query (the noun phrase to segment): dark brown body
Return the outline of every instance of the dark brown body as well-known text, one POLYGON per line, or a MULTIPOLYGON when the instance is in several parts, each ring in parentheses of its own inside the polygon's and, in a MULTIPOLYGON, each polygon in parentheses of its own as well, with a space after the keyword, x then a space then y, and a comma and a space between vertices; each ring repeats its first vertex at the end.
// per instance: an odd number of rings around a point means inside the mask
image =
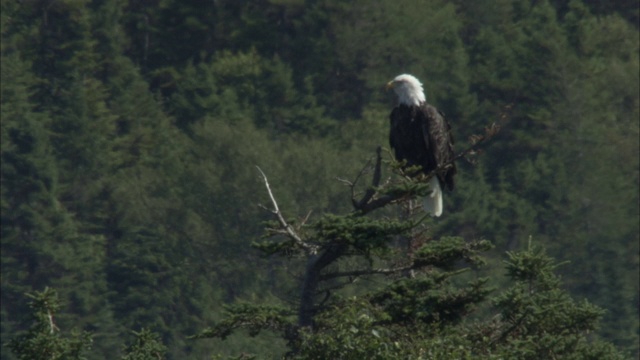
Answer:
POLYGON ((390 116, 390 145, 394 150, 397 161, 407 160, 407 166, 422 166, 424 173, 428 174, 438 168, 450 162, 452 163, 437 174, 441 187, 453 190, 454 186, 454 176, 457 172, 455 165, 452 161, 455 156, 453 145, 454 143, 449 124, 441 113, 434 107, 426 103, 419 107, 401 104, 394 108, 390 116))

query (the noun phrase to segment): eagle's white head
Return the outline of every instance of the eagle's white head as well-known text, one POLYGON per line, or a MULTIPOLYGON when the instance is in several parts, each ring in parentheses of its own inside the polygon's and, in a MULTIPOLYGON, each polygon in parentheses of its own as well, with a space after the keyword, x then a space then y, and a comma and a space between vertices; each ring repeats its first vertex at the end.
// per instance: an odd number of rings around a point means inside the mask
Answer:
POLYGON ((425 96, 422 83, 414 76, 407 74, 403 74, 397 76, 387 84, 387 89, 392 88, 398 97, 400 104, 419 106, 424 103, 426 99, 425 96))

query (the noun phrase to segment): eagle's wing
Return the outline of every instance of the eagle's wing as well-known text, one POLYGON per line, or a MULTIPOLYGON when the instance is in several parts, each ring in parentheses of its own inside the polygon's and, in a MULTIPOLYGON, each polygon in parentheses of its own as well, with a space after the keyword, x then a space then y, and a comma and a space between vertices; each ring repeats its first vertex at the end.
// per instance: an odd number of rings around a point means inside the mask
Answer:
POLYGON ((454 176, 457 171, 455 165, 452 161, 455 156, 454 147, 453 149, 454 141, 451 133, 451 129, 443 114, 431 105, 425 104, 423 108, 425 119, 423 127, 423 132, 429 155, 430 167, 435 168, 441 167, 448 163, 452 162, 447 169, 439 173, 438 177, 441 181, 448 189, 453 190, 454 184, 454 176))

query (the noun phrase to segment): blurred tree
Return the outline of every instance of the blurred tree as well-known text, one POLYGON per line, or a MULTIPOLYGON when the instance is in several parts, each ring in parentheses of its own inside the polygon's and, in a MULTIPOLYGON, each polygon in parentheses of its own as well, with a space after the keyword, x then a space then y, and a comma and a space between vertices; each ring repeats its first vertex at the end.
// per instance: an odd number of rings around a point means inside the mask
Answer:
POLYGON ((297 90, 294 85, 291 69, 277 57, 272 60, 263 59, 254 51, 235 54, 224 52, 215 57, 212 62, 186 66, 183 77, 177 82, 177 90, 171 98, 170 111, 175 114, 179 126, 189 133, 193 131, 188 126, 201 120, 205 115, 224 118, 228 121, 237 121, 243 118, 252 119, 258 128, 266 128, 274 136, 292 133, 319 136, 326 134, 332 127, 333 122, 326 118, 322 107, 317 104, 311 88, 297 90))
POLYGON ((470 185, 463 171, 454 199, 459 208, 443 224, 442 231, 462 228, 471 236, 490 236, 500 248, 518 249, 518 241, 533 233, 545 244, 554 257, 573 260, 575 265, 562 271, 567 284, 574 294, 589 297, 597 305, 612 311, 604 316, 601 331, 611 340, 637 354, 637 322, 637 284, 638 257, 622 255, 638 253, 638 211, 638 91, 638 57, 637 30, 616 15, 597 18, 579 1, 571 1, 561 18, 549 3, 514 1, 499 9, 500 17, 493 16, 494 5, 480 2, 469 8, 460 6, 459 10, 469 18, 466 33, 473 78, 471 88, 478 96, 478 118, 504 116, 505 120, 501 140, 488 149, 488 162, 475 169, 468 179, 475 179, 470 185), (628 269, 619 273, 610 266, 612 256, 621 260, 616 269, 628 269), (621 311, 627 314, 613 321, 621 311), (485 190, 475 189, 480 184, 485 190))
POLYGON ((340 81, 331 89, 326 89, 331 95, 331 115, 339 118, 360 117, 364 105, 383 100, 383 85, 399 73, 411 73, 423 80, 428 101, 437 105, 450 117, 457 120, 474 109, 474 101, 468 94, 467 56, 458 33, 461 25, 457 19, 454 6, 444 1, 433 0, 422 3, 418 6, 411 2, 402 2, 383 1, 374 3, 363 1, 356 2, 345 11, 332 18, 332 27, 335 33, 335 49, 337 60, 335 75, 340 81))
MULTIPOLYGON (((70 322, 87 329, 98 330, 106 339, 99 347, 109 354, 109 341, 113 338, 116 327, 111 318, 110 308, 102 294, 107 290, 102 270, 104 254, 100 251, 106 241, 100 234, 89 232, 77 218, 72 208, 81 203, 66 202, 68 178, 59 165, 51 133, 52 115, 47 111, 39 110, 36 101, 38 79, 29 72, 29 62, 22 59, 16 48, 3 43, 2 78, 2 164, 2 290, 3 334, 17 330, 19 326, 14 328, 26 310, 20 294, 49 285, 60 287, 66 311, 61 320, 63 326, 70 322)), ((82 195, 82 190, 78 188, 77 193, 82 195)))

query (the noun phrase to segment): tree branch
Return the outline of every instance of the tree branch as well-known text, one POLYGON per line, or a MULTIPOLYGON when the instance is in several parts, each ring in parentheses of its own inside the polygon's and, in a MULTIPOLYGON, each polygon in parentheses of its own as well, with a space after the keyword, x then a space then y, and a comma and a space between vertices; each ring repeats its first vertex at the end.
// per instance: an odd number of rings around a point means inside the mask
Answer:
MULTIPOLYGON (((277 218, 281 226, 288 236, 292 239, 302 248, 309 254, 315 254, 317 251, 317 247, 309 244, 302 240, 302 238, 297 234, 293 228, 284 218, 279 208, 275 198, 270 187, 268 180, 265 174, 258 165, 256 167, 260 172, 271 200, 274 208, 272 210, 268 209, 267 210, 271 211, 277 218)), ((267 208, 263 206, 265 209, 267 208)))
MULTIPOLYGON (((352 197, 353 206, 357 209, 362 209, 371 199, 376 193, 376 189, 379 185, 381 176, 381 146, 376 147, 376 160, 372 182, 371 187, 367 189, 364 195, 361 200, 356 202, 354 198, 352 197)), ((364 168, 358 175, 358 176, 354 182, 354 187, 357 182, 364 171, 364 168)))
POLYGON ((336 272, 320 276, 320 280, 323 281, 328 280, 340 277, 355 277, 359 276, 379 274, 384 275, 389 275, 403 272, 409 270, 413 269, 415 264, 411 264, 411 265, 393 268, 381 268, 375 269, 357 270, 341 272, 336 272))
POLYGON ((50 334, 53 334, 56 330, 59 331, 59 328, 55 325, 53 317, 53 315, 50 309, 47 309, 47 317, 49 322, 50 334))

